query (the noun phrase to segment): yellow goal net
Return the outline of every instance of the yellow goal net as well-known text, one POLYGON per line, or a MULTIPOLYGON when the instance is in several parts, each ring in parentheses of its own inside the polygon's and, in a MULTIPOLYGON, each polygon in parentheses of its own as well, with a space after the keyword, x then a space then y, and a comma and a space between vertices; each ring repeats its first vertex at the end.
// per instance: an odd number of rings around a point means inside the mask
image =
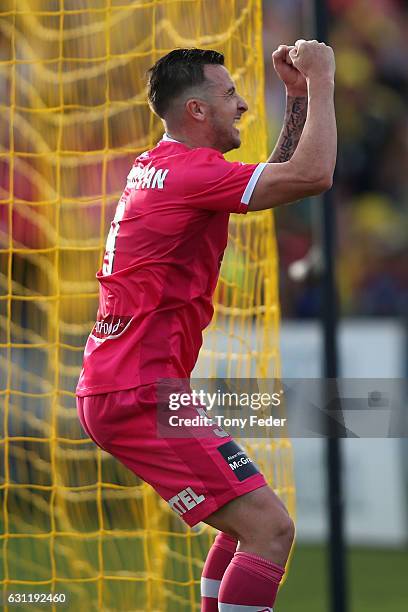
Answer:
MULTIPOLYGON (((266 126, 264 108, 261 0, 1 0, 0 9, 0 579, 4 609, 45 609, 38 595, 59 594, 68 601, 68 609, 90 610, 199 611, 199 581, 202 565, 214 533, 204 525, 189 531, 152 490, 91 442, 81 430, 76 414, 74 391, 81 364, 83 346, 95 318, 97 303, 96 271, 100 264, 109 224, 133 159, 160 139, 163 127, 146 106, 145 71, 162 55, 176 47, 212 47, 225 53, 225 62, 250 108, 242 124, 243 147, 230 158, 253 162, 266 158, 266 126)), ((279 377, 277 265, 272 212, 231 217, 229 244, 215 298, 216 316, 206 335, 196 374, 202 377, 279 377)), ((249 439, 246 444, 272 485, 293 513, 294 497, 290 442, 271 439, 249 439)), ((57 609, 61 600, 55 598, 50 607, 57 609)))

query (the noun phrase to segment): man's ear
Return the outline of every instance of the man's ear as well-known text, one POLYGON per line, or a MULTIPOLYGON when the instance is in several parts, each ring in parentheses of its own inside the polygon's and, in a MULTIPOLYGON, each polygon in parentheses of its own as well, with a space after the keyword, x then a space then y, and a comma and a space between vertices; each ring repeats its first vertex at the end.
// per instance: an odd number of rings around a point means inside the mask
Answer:
POLYGON ((199 99, 195 98, 189 98, 185 103, 185 107, 186 111, 190 116, 196 120, 200 121, 204 121, 207 115, 207 104, 203 101, 199 99))

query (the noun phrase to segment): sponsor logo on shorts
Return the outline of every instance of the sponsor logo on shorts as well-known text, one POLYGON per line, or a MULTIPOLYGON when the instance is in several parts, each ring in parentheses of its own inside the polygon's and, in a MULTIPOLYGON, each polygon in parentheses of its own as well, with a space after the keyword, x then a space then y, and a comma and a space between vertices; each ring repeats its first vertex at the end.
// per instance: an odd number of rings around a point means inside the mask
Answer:
POLYGON ((170 499, 168 501, 170 508, 176 512, 180 516, 191 510, 206 499, 204 495, 199 495, 193 491, 192 487, 187 487, 181 491, 170 499))
POLYGON ((239 481, 243 481, 251 476, 259 473, 259 471, 250 458, 246 454, 244 450, 234 441, 232 440, 218 447, 217 449, 225 460, 230 468, 232 470, 239 481))
POLYGON ((133 317, 129 316, 114 316, 110 315, 102 319, 98 319, 95 324, 90 334, 93 339, 100 342, 109 339, 115 339, 122 335, 128 328, 133 317))

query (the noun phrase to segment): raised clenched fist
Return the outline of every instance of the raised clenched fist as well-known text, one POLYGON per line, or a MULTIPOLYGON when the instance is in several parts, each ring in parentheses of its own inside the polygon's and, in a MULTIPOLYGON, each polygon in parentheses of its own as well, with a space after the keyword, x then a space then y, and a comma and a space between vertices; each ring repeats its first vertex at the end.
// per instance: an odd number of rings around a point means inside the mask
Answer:
POLYGON ((295 45, 288 53, 294 67, 298 70, 308 79, 316 79, 320 78, 329 79, 334 79, 335 67, 335 62, 333 49, 324 43, 320 43, 315 40, 306 41, 302 39, 296 41, 295 45))
POLYGON ((292 61, 289 55, 291 49, 295 47, 282 44, 272 53, 272 59, 275 71, 287 88, 287 94, 290 96, 307 96, 307 84, 305 76, 297 69, 293 66, 292 61))

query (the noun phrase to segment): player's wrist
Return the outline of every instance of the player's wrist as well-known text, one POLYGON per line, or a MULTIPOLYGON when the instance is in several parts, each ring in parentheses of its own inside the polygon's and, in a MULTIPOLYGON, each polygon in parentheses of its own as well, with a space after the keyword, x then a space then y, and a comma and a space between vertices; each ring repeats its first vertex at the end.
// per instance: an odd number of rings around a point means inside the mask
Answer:
POLYGON ((306 79, 309 92, 311 88, 316 88, 318 87, 326 89, 334 89, 334 74, 318 74, 316 75, 310 75, 306 77, 306 79))
POLYGON ((308 92, 307 87, 303 88, 299 88, 288 86, 286 86, 286 97, 289 98, 307 98, 308 94, 308 92))

